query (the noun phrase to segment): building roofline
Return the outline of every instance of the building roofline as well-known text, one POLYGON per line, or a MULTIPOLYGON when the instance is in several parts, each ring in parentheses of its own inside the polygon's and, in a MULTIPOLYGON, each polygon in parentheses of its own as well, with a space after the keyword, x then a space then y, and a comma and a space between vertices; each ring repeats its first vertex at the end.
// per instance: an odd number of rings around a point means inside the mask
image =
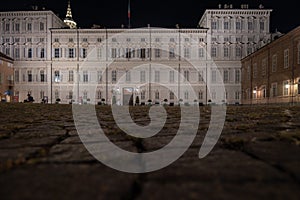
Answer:
POLYGON ((14 59, 8 56, 7 55, 0 52, 0 58, 4 58, 6 60, 13 62, 14 60, 14 59))
MULTIPOLYGON (((95 29, 91 28, 83 29, 78 28, 74 29, 68 28, 50 28, 51 33, 52 32, 56 32, 65 31, 70 32, 70 33, 79 31, 80 32, 87 32, 85 31, 92 32, 102 32, 106 31, 115 32, 125 32, 129 33, 140 32, 148 32, 149 30, 149 28, 142 28, 130 29, 122 28, 124 29, 116 28, 103 28, 95 29)), ((180 31, 181 33, 185 33, 185 32, 189 33, 196 32, 200 32, 207 33, 208 29, 209 28, 179 28, 181 29, 173 28, 158 28, 154 27, 152 28, 151 29, 152 33, 155 33, 156 31, 167 32, 175 32, 180 31)))
POLYGON ((245 61, 246 60, 255 54, 260 52, 261 51, 266 50, 264 49, 268 48, 273 45, 288 37, 290 37, 290 35, 297 31, 300 31, 300 26, 298 26, 287 33, 281 36, 277 39, 274 40, 262 47, 252 53, 248 55, 242 59, 241 58, 241 62, 245 61))
POLYGON ((199 24, 201 24, 208 12, 217 12, 221 11, 234 12, 239 12, 244 11, 251 12, 258 11, 256 12, 263 11, 271 12, 274 10, 270 9, 259 9, 261 8, 255 9, 245 9, 239 8, 233 9, 235 8, 231 9, 226 9, 220 8, 222 9, 206 9, 201 18, 199 22, 199 24))
POLYGON ((10 14, 14 13, 40 13, 51 14, 57 18, 58 19, 62 21, 63 24, 63 19, 62 19, 56 14, 51 10, 22 10, 18 11, 0 11, 0 17, 3 14, 9 14, 11 15, 9 16, 14 16, 10 14))

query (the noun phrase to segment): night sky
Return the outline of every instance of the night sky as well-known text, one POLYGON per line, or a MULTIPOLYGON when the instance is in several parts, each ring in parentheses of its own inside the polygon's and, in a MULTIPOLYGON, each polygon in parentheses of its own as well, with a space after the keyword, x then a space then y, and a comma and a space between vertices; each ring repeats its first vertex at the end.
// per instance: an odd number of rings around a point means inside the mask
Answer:
MULTIPOLYGON (((175 24, 180 24, 180 27, 185 28, 196 28, 199 21, 206 8, 217 9, 219 4, 233 4, 234 8, 240 8, 240 4, 249 4, 250 8, 258 8, 259 4, 263 4, 265 8, 272 9, 271 18, 271 31, 274 32, 276 28, 280 32, 285 33, 300 25, 300 20, 299 7, 296 5, 297 1, 293 0, 278 1, 272 0, 245 0, 241 1, 231 0, 184 0, 180 1, 168 0, 131 0, 131 28, 146 27, 148 23, 153 27, 175 28, 175 24)), ((93 24, 97 24, 102 27, 113 28, 120 28, 123 23, 126 27, 128 24, 127 12, 128 8, 128 0, 97 0, 99 1, 91 0, 71 0, 71 3, 73 18, 77 23, 79 28, 90 28, 93 24)), ((67 6, 67 0, 8 0, 3 2, 2 0, 0 10, 2 11, 17 10, 28 10, 31 5, 38 5, 54 12, 61 18, 65 17, 67 6)))

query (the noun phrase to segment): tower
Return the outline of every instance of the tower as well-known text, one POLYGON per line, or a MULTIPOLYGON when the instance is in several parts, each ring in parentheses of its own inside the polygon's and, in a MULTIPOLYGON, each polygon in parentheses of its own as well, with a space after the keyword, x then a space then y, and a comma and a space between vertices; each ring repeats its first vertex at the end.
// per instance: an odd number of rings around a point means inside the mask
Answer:
POLYGON ((66 17, 64 20, 64 23, 68 25, 71 29, 77 28, 77 23, 73 20, 72 15, 71 9, 70 0, 68 0, 68 6, 67 10, 66 17))

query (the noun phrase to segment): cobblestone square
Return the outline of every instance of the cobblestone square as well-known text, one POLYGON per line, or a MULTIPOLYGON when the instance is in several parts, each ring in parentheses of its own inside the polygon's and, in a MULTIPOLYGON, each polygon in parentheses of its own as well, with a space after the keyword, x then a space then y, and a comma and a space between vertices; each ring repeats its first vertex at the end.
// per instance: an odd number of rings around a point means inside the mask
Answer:
MULTIPOLYGON (((193 143, 180 159, 168 166, 158 171, 144 174, 133 174, 121 172, 110 168, 99 162, 86 150, 77 133, 73 118, 71 105, 29 104, 20 103, 16 104, 0 103, 0 198, 4 200, 9 199, 133 199, 258 199, 293 199, 298 200, 300 196, 300 105, 282 105, 228 106, 225 126, 217 144, 207 157, 199 159, 198 154, 207 130, 210 119, 211 108, 206 106, 200 107, 201 118, 197 135, 193 143)), ((169 143, 175 135, 180 122, 180 107, 166 107, 168 118, 164 128, 156 135, 150 138, 138 140, 128 136, 118 128, 114 122, 110 106, 95 106, 101 126, 111 141, 122 149, 133 152, 148 152, 156 150, 169 143)), ((149 124, 148 106, 130 107, 132 117, 136 123, 145 125, 149 124)))

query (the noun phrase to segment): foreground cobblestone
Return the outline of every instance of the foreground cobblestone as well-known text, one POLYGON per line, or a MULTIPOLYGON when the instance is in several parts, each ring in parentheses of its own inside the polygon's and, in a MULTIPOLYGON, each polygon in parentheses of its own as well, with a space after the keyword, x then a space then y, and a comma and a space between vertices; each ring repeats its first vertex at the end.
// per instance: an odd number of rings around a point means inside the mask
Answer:
MULTIPOLYGON (((169 166, 156 172, 144 174, 130 174, 116 171, 107 167, 96 160, 84 147, 77 134, 72 115, 72 107, 67 105, 15 104, 8 104, 2 103, 0 109, 0 199, 132 199, 272 199, 300 199, 300 106, 281 105, 259 106, 236 106, 228 107, 225 126, 219 141, 211 153, 202 160, 197 157, 210 120, 210 107, 200 107, 201 117, 197 136, 188 151, 178 160, 169 166)), ((167 107, 168 118, 165 126, 160 133, 151 138, 139 140, 126 136, 115 124, 109 107, 97 106, 97 112, 102 126, 110 140, 120 147, 132 152, 147 152, 159 149, 170 142, 176 133, 180 122, 179 107, 167 107)), ((131 114, 136 123, 145 125, 149 124, 148 107, 135 107, 131 109, 131 114)))

